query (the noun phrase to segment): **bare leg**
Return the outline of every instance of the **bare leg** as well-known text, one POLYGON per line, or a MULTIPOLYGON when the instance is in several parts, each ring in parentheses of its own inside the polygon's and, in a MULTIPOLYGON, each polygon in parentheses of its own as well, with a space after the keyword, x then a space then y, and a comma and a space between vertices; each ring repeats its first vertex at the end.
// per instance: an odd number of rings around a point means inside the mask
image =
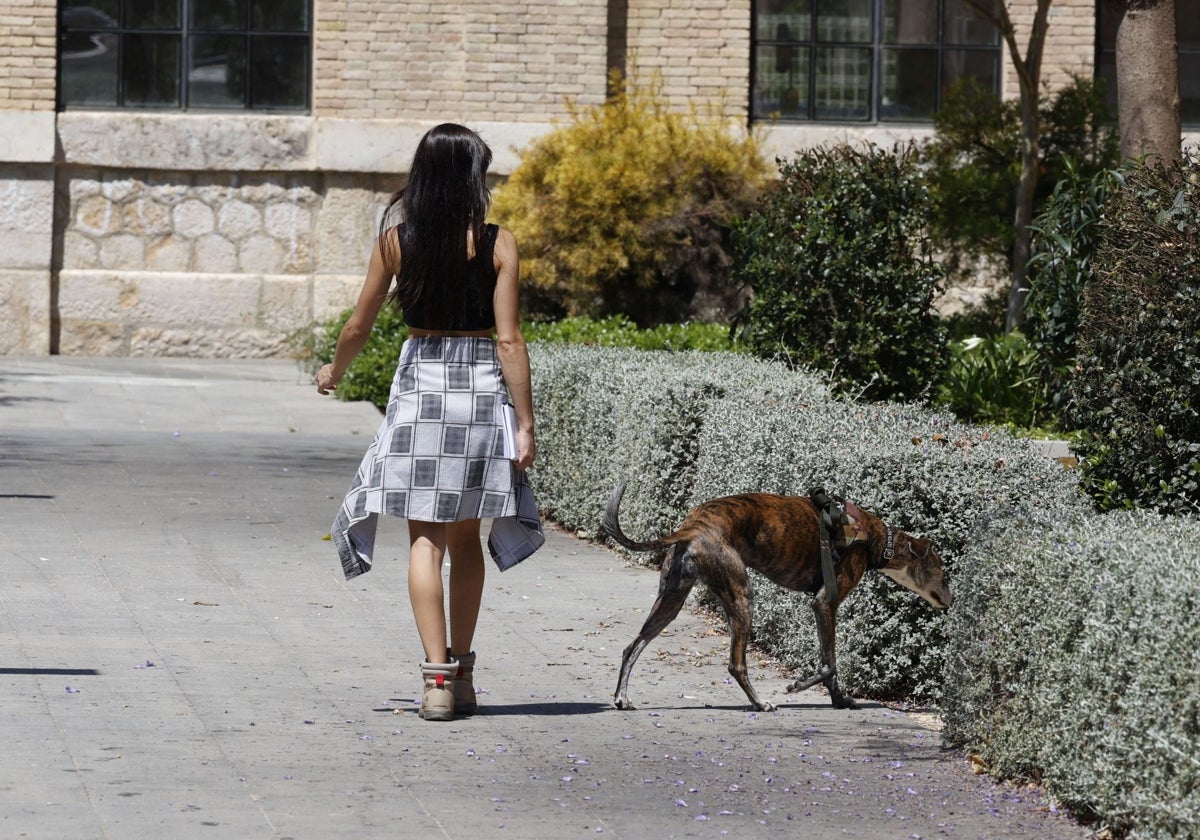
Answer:
POLYGON ((481 603, 485 577, 485 567, 480 537, 480 520, 474 519, 446 524, 447 546, 451 560, 449 587, 450 650, 452 654, 461 656, 472 652, 472 645, 481 603))
POLYGON ((446 524, 409 520, 410 554, 408 581, 410 600, 427 663, 447 663, 446 624, 442 575, 442 565, 446 550, 446 524))

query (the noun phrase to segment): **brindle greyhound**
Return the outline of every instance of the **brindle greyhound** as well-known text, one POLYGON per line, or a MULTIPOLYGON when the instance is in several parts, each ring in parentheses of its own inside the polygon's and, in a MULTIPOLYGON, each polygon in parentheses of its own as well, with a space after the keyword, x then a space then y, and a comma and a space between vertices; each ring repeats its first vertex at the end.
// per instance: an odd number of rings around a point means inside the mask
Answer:
POLYGON ((747 568, 754 569, 784 588, 813 594, 821 665, 815 674, 786 686, 789 693, 824 682, 835 708, 857 708, 853 700, 843 695, 838 685, 835 655, 835 608, 873 567, 942 610, 949 607, 954 599, 945 581, 942 562, 928 541, 890 528, 880 518, 853 507, 863 537, 845 547, 836 569, 837 593, 831 600, 823 584, 820 541, 821 513, 810 498, 754 493, 717 498, 695 507, 673 534, 647 542, 637 542, 622 534, 617 512, 627 482, 623 482, 611 492, 602 527, 617 543, 634 552, 669 549, 662 565, 657 599, 636 638, 624 651, 614 703, 620 709, 634 709, 627 695, 629 675, 642 650, 675 619, 696 581, 703 580, 725 609, 731 637, 728 669, 757 711, 773 711, 775 706, 758 698, 748 678, 744 656, 751 628, 751 599, 747 568))

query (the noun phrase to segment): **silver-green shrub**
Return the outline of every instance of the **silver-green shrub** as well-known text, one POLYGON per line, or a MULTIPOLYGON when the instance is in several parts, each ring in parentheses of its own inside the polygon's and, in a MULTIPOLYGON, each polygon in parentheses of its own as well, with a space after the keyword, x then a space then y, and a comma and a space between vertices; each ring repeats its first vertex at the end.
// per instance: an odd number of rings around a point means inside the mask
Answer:
POLYGON ((1043 511, 990 522, 959 560, 955 606, 947 618, 951 644, 943 702, 947 740, 956 747, 982 755, 997 776, 1040 779, 1058 799, 1136 837, 1193 838, 1200 824, 1200 623, 1196 619, 1200 598, 1200 521, 1126 513, 1057 518, 1043 511))
MULTIPOLYGON (((839 670, 843 687, 856 696, 938 702, 944 711, 948 743, 981 756, 1000 777, 1036 779, 1076 810, 1140 837, 1195 837, 1200 818, 1200 657, 1200 522, 1129 514, 1097 514, 1079 491, 1076 478, 1028 442, 918 405, 861 403, 831 396, 823 377, 735 354, 672 353, 538 344, 532 345, 540 457, 533 476, 542 506, 550 517, 588 536, 598 536, 603 506, 614 484, 628 479, 621 524, 635 539, 668 533, 699 501, 735 492, 761 491, 805 495, 816 485, 849 497, 897 527, 935 541, 957 601, 947 613, 936 613, 915 595, 871 573, 839 610, 839 670)), ((755 599, 756 643, 805 675, 816 665, 816 639, 809 598, 757 580, 755 599)))

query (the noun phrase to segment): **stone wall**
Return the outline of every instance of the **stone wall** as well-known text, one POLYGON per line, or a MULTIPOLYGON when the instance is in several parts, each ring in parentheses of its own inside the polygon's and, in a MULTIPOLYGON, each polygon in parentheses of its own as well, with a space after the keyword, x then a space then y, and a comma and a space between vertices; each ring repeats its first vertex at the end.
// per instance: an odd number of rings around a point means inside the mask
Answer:
POLYGON ((372 232, 393 186, 377 175, 303 172, 231 172, 134 170, 75 167, 60 169, 54 204, 60 211, 61 266, 57 274, 57 350, 64 354, 248 357, 288 355, 293 334, 312 321, 327 318, 353 303, 372 244, 372 232))

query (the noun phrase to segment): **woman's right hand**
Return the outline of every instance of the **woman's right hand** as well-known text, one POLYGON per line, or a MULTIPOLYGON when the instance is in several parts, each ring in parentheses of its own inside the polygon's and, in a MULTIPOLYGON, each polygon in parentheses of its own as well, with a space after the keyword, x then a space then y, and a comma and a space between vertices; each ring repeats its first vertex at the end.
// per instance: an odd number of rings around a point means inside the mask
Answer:
POLYGON ((334 369, 332 363, 323 366, 318 372, 316 378, 317 390, 319 394, 326 395, 335 390, 340 379, 334 375, 334 369))

